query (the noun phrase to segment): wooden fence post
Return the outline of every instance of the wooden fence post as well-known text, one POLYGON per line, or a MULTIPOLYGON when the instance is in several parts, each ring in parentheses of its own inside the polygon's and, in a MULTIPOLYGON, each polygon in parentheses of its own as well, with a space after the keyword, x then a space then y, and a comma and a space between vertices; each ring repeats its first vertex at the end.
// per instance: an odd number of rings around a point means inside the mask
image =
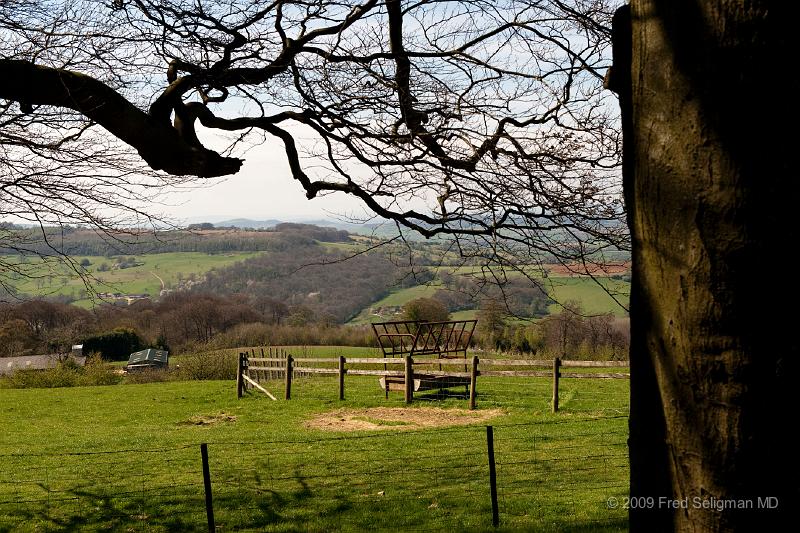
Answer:
POLYGON ((559 386, 560 370, 561 362, 560 358, 555 358, 553 362, 553 389, 552 406, 552 410, 554 413, 558 411, 559 407, 559 386))
MULTIPOLYGON (((279 373, 273 370, 269 370, 269 379, 275 379, 279 378, 279 373)), ((273 358, 272 347, 268 347, 268 356, 271 360, 273 358)), ((267 366, 271 368, 277 367, 276 363, 270 360, 267 366)))
POLYGON ((499 512, 497 496, 496 476, 496 472, 493 437, 493 426, 486 426, 487 436, 487 447, 489 467, 490 487, 490 493, 492 508, 492 523, 495 528, 499 525, 499 512))
POLYGON ((469 409, 473 411, 476 407, 476 385, 478 370, 478 366, 479 360, 478 356, 473 356, 471 373, 470 376, 469 408, 469 409))
POLYGON ((411 404, 413 400, 414 381, 413 376, 413 358, 408 354, 405 358, 405 404, 411 404))
POLYGON ((285 400, 290 400, 291 394, 291 389, 293 369, 292 366, 293 359, 291 355, 287 354, 286 359, 286 363, 285 370, 286 374, 285 385, 285 400))
POLYGON ((207 443, 201 443, 201 453, 203 476, 204 481, 205 501, 208 527, 209 533, 215 533, 216 530, 213 512, 213 505, 209 466, 207 446, 207 443))
POLYGON ((243 394, 243 379, 242 377, 244 365, 243 364, 244 354, 240 352, 238 357, 237 368, 236 387, 237 385, 237 399, 241 398, 243 394))
POLYGON ((345 385, 345 363, 346 361, 344 356, 339 356, 338 368, 339 386, 339 399, 340 401, 345 399, 345 395, 344 391, 345 385))

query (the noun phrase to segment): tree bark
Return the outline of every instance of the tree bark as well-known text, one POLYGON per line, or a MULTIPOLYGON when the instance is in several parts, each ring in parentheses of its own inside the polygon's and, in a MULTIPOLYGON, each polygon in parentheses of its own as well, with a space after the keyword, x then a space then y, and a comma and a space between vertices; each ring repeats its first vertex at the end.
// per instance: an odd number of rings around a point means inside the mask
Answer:
MULTIPOLYGON (((623 168, 633 246, 630 449, 632 498, 653 497, 653 504, 630 509, 631 531, 783 531, 795 528, 800 457, 785 430, 797 417, 799 402, 792 385, 797 379, 798 348, 792 316, 780 310, 798 294, 788 269, 788 292, 770 285, 770 276, 778 273, 798 227, 794 206, 800 188, 793 153, 796 135, 788 133, 798 126, 798 76, 793 71, 798 3, 771 1, 633 0, 631 4, 630 69, 612 76, 622 104, 625 160, 623 168), (767 497, 777 498, 777 509, 763 508, 767 497)), ((625 70, 625 44, 615 29, 615 71, 625 70)))

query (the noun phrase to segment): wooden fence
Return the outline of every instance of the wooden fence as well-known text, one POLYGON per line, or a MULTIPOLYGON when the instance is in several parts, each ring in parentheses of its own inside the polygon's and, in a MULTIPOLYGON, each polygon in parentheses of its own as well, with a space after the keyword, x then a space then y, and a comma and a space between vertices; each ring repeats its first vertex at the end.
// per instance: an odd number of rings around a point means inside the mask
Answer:
POLYGON ((558 411, 559 383, 561 379, 629 379, 630 373, 591 372, 561 372, 562 368, 605 368, 629 367, 628 361, 587 361, 555 359, 551 360, 503 359, 480 359, 476 356, 469 358, 414 358, 408 355, 402 358, 370 358, 356 357, 318 358, 314 357, 302 358, 294 357, 282 349, 270 349, 268 353, 261 349, 262 357, 255 357, 245 352, 240 353, 237 374, 237 397, 241 398, 247 388, 254 388, 276 399, 263 385, 262 381, 282 379, 284 383, 284 399, 290 400, 293 377, 319 374, 338 375, 338 396, 341 401, 345 399, 345 375, 379 376, 384 384, 387 397, 389 390, 403 390, 406 403, 412 404, 415 390, 443 389, 455 386, 465 386, 469 392, 469 409, 475 409, 478 377, 551 377, 553 384, 552 409, 558 411), (445 370, 444 367, 459 366, 465 370, 445 370), (370 368, 381 364, 383 369, 370 368))

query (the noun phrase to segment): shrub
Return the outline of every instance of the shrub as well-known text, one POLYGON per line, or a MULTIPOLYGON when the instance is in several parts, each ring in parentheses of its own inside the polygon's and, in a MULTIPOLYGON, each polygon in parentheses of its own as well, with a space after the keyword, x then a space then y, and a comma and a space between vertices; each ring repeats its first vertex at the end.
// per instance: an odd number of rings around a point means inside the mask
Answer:
POLYGON ((102 362, 99 357, 89 357, 85 366, 81 367, 72 358, 59 363, 56 367, 42 370, 26 369, 20 369, 5 377, 1 383, 4 388, 54 388, 79 386, 112 385, 120 382, 123 378, 114 371, 113 367, 102 362))
POLYGON ((127 384, 138 384, 170 381, 176 379, 173 371, 166 369, 145 369, 138 371, 126 374, 124 382, 127 384))
POLYGON ((192 380, 226 380, 235 379, 238 362, 236 356, 232 353, 213 351, 211 352, 199 352, 188 355, 182 357, 180 365, 172 371, 177 379, 192 380))
POLYGON ((46 388, 69 387, 78 385, 80 371, 72 367, 59 365, 58 367, 43 370, 25 369, 20 369, 15 371, 4 379, 4 386, 10 388, 46 388))
POLYGON ((99 353, 103 359, 110 360, 127 360, 130 354, 139 350, 143 347, 142 341, 136 331, 130 328, 116 328, 110 332, 85 339, 83 343, 83 348, 85 353, 99 353))
POLYGON ((85 365, 82 369, 82 375, 80 380, 80 384, 89 386, 102 385, 114 385, 120 383, 123 379, 121 374, 112 366, 104 362, 98 354, 93 354, 87 358, 85 365))
POLYGON ((433 322, 449 320, 450 316, 446 306, 438 300, 430 298, 418 298, 405 304, 404 308, 403 320, 424 321, 433 322))
MULTIPOLYGON (((344 326, 324 327, 320 325, 312 325, 304 327, 285 325, 265 324, 261 322, 240 324, 213 337, 208 343, 195 345, 192 349, 202 351, 212 349, 234 348, 244 346, 328 345, 339 346, 378 346, 373 331, 369 326, 344 326)), ((192 351, 187 348, 184 352, 192 351)))

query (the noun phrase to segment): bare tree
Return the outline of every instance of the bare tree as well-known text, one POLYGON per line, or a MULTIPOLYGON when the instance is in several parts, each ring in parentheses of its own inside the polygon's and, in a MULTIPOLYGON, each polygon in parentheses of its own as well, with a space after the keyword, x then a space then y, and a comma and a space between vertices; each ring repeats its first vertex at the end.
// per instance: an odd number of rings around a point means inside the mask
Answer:
MULTIPOLYGON (((145 78, 133 79, 141 63, 135 37, 113 27, 115 21, 105 16, 106 7, 88 2, 56 2, 51 4, 22 0, 0 1, 1 69, 12 93, 0 105, 0 220, 5 221, 0 229, 0 298, 14 294, 13 278, 43 278, 68 269, 87 280, 87 290, 92 291, 88 271, 64 252, 63 239, 73 226, 92 228, 108 241, 121 247, 145 228, 165 227, 166 218, 155 207, 164 193, 197 180, 194 176, 175 176, 155 171, 117 137, 100 127, 93 112, 85 113, 65 101, 47 102, 48 94, 59 93, 68 100, 85 94, 85 85, 114 86, 123 93, 145 78), (29 66, 39 74, 47 73, 44 80, 24 74, 22 66, 29 66)), ((101 96, 89 97, 82 104, 99 113, 105 106, 101 96)), ((126 129, 126 116, 116 115, 120 128, 126 129)))
POLYGON ((613 100, 600 84, 607 62, 610 8, 603 0, 574 2, 506 0, 500 2, 384 1, 299 3, 279 0, 265 4, 250 2, 127 1, 107 5, 65 0, 45 5, 21 1, 4 4, 2 25, 10 29, 12 53, 0 60, 5 79, 0 96, 19 103, 25 121, 51 112, 106 128, 106 143, 118 149, 116 138, 133 147, 150 167, 174 175, 218 176, 236 173, 242 161, 226 154, 250 143, 282 143, 293 177, 301 183, 309 198, 336 191, 356 196, 374 213, 428 236, 455 235, 462 256, 484 258, 504 267, 541 262, 544 253, 570 264, 597 257, 594 252, 626 247, 627 239, 618 175, 619 142, 613 100), (233 144, 220 155, 201 141, 206 129, 233 132, 233 144))

